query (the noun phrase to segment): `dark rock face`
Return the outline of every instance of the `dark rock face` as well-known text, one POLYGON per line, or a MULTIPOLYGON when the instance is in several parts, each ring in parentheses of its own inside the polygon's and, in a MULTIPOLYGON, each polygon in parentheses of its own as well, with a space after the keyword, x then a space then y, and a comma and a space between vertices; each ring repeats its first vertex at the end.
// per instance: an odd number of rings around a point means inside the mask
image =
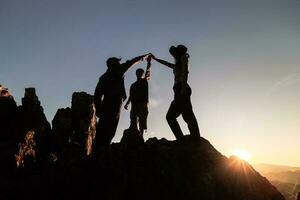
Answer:
POLYGON ((9 92, 7 88, 0 86, 0 112, 1 133, 0 138, 1 136, 1 141, 6 140, 15 139, 15 126, 16 120, 17 106, 15 101, 13 97, 9 92))
POLYGON ((75 92, 72 96, 72 104, 71 108, 59 109, 56 114, 52 122, 52 144, 54 152, 57 156, 66 159, 64 160, 74 159, 78 158, 79 159, 92 153, 93 141, 96 135, 96 121, 95 108, 93 100, 93 96, 88 94, 84 92, 75 92), (77 152, 75 156, 73 152, 77 152))
POLYGON ((15 155, 17 167, 19 168, 21 167, 25 167, 25 165, 27 169, 34 167, 36 160, 36 151, 35 132, 34 130, 30 130, 25 136, 25 137, 23 141, 19 143, 19 149, 16 155, 15 155))
POLYGON ((1 171, 0 174, 4 174, 14 168, 15 164, 14 157, 15 152, 16 152, 18 147, 17 134, 17 106, 15 101, 11 94, 9 93, 8 89, 0 85, 0 155, 1 163, 0 167, 1 171))
POLYGON ((58 109, 52 121, 52 128, 51 135, 52 141, 51 139, 52 152, 56 154, 60 158, 63 154, 64 149, 68 146, 71 137, 73 132, 72 123, 72 116, 71 109, 69 108, 61 108, 63 109, 58 109))
POLYGON ((164 139, 158 140, 155 138, 149 139, 144 145, 136 138, 126 135, 127 139, 122 139, 120 144, 113 144, 109 152, 100 155, 93 164, 96 168, 93 173, 99 178, 93 181, 97 181, 92 187, 94 191, 103 191, 100 193, 96 193, 94 197, 101 197, 105 199, 145 199, 177 199, 234 200, 248 199, 255 200, 283 200, 284 198, 267 180, 258 173, 247 163, 238 159, 234 158, 229 159, 222 155, 206 140, 202 138, 198 141, 195 141, 187 135, 184 142, 179 143, 175 141, 168 141, 164 139))
POLYGON ((297 200, 300 200, 300 193, 298 193, 297 198, 297 200))
MULTIPOLYGON (((18 133, 21 142, 18 155, 22 168, 9 172, 10 176, 0 177, 0 199, 84 199, 91 200, 106 199, 110 200, 131 199, 149 199, 229 200, 284 200, 283 196, 267 180, 258 173, 247 163, 234 157, 228 158, 219 153, 204 137, 197 140, 187 136, 181 141, 170 141, 163 139, 152 138, 145 142, 138 134, 129 130, 125 130, 122 141, 92 152, 92 145, 96 132, 96 123, 95 110, 92 96, 84 92, 74 93, 72 97, 72 108, 59 109, 52 122, 53 127, 50 135, 50 126, 46 119, 42 108, 33 88, 28 88, 25 92, 25 96, 22 100, 22 106, 17 107, 12 97, 7 92, 3 92, 4 96, 0 96, 1 137, 0 144, 4 144, 8 141, 17 141, 14 133, 18 133), (57 156, 54 162, 46 162, 50 152, 57 156)), ((14 158, 10 147, 0 152, 8 152, 4 158, 14 158)))
POLYGON ((103 148, 91 156, 84 159, 80 162, 74 163, 67 162, 63 160, 58 160, 54 166, 45 170, 45 173, 25 176, 20 180, 14 189, 19 194, 26 194, 25 190, 29 188, 34 192, 30 194, 31 199, 72 199, 76 198, 87 199, 157 199, 169 199, 238 200, 284 200, 284 197, 263 177, 258 173, 247 163, 236 158, 229 159, 222 155, 206 140, 202 138, 198 141, 193 141, 188 135, 183 142, 169 141, 165 139, 159 140, 155 138, 150 139, 145 143, 141 143, 139 136, 131 135, 127 132, 125 138, 122 142, 113 144, 108 148, 103 148), (27 183, 24 189, 24 183, 27 183))
POLYGON ((34 134, 33 139, 36 144, 34 150, 35 159, 38 165, 44 165, 47 161, 50 148, 49 147, 50 144, 49 141, 51 129, 50 123, 48 122, 44 113, 43 108, 40 104, 40 102, 37 96, 34 88, 26 88, 24 97, 22 99, 22 105, 18 107, 18 111, 17 115, 18 119, 18 131, 20 146, 24 145, 27 141, 26 142, 26 138, 31 138, 27 135, 32 133, 33 130, 34 134))
POLYGON ((72 96, 72 108, 71 106, 72 114, 72 123, 74 131, 74 134, 72 138, 71 137, 72 142, 77 143, 82 149, 86 149, 86 154, 89 155, 91 154, 92 150, 93 141, 96 135, 96 121, 95 106, 93 100, 93 96, 88 94, 84 92, 75 92, 72 96))

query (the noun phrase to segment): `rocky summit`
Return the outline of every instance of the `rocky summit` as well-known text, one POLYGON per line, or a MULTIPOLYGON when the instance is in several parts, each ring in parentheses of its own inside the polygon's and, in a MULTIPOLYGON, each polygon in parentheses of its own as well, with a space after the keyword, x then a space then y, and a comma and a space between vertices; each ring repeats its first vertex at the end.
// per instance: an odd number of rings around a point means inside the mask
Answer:
POLYGON ((93 139, 98 136, 95 131, 96 121, 94 105, 92 96, 84 92, 72 94, 72 108, 62 108, 58 110, 52 122, 52 129, 46 118, 37 96, 33 87, 26 90, 21 106, 17 106, 13 98, 9 93, 7 88, 1 87, 0 106, 0 156, 1 161, 0 184, 0 199, 81 199, 88 200, 105 199, 109 200, 128 199, 173 199, 230 200, 284 200, 284 198, 270 182, 262 176, 248 163, 235 157, 228 158, 219 153, 205 138, 195 139, 186 135, 182 141, 169 141, 165 139, 150 138, 146 142, 133 131, 125 130, 121 141, 99 149, 93 149, 93 139))

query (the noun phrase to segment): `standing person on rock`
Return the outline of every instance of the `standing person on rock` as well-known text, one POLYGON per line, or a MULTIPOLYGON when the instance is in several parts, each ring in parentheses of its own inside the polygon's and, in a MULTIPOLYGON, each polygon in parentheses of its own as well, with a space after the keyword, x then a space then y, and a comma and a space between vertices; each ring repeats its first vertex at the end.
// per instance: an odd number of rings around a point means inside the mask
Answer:
POLYGON ((192 92, 190 87, 187 82, 188 78, 188 66, 189 54, 187 54, 187 48, 183 45, 178 45, 177 47, 171 46, 169 50, 170 54, 174 57, 175 64, 167 62, 167 61, 159 59, 152 55, 152 58, 158 62, 172 69, 174 74, 174 84, 173 88, 174 94, 174 100, 172 101, 166 116, 167 121, 169 125, 177 140, 183 139, 183 133, 176 118, 181 115, 188 126, 191 136, 195 138, 200 138, 200 133, 197 121, 193 111, 190 97, 192 92))
POLYGON ((143 139, 144 132, 147 130, 148 104, 149 100, 149 91, 148 80, 150 79, 151 57, 152 56, 148 56, 147 59, 147 65, 146 74, 144 70, 145 69, 140 68, 136 70, 136 73, 137 81, 132 84, 130 88, 130 95, 124 107, 127 111, 128 106, 131 102, 130 121, 130 129, 133 130, 138 130, 138 132, 143 139))
POLYGON ((124 83, 124 75, 127 70, 135 64, 141 61, 147 54, 133 58, 124 63, 120 63, 121 59, 114 57, 109 58, 106 62, 108 68, 106 72, 101 76, 95 90, 94 96, 94 100, 96 108, 96 114, 99 118, 97 126, 96 135, 96 147, 108 146, 115 135, 116 130, 118 125, 120 115, 122 103, 126 98, 126 93, 124 83))

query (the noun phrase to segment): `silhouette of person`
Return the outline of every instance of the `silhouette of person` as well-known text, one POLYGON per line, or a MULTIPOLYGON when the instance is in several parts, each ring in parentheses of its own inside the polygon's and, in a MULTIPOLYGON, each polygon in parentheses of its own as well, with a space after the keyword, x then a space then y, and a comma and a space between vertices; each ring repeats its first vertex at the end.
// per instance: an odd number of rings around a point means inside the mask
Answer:
POLYGON ((187 82, 188 78, 188 66, 189 54, 187 54, 187 48, 183 45, 178 45, 177 47, 171 46, 169 50, 170 54, 175 58, 175 64, 170 63, 164 60, 159 59, 155 57, 155 56, 151 54, 152 58, 158 62, 172 69, 174 74, 174 84, 173 88, 174 94, 174 100, 172 101, 166 116, 167 121, 169 125, 177 140, 183 139, 183 133, 176 118, 181 115, 188 126, 191 136, 198 138, 200 137, 200 133, 197 121, 192 108, 191 99, 190 99, 192 91, 190 87, 187 82))
POLYGON ((97 133, 95 141, 96 147, 103 146, 108 146, 113 138, 115 134, 118 125, 121 108, 123 101, 127 98, 124 83, 124 75, 127 70, 132 66, 142 60, 147 55, 142 55, 129 60, 124 63, 120 63, 121 59, 114 57, 108 58, 106 62, 107 66, 107 70, 100 78, 95 90, 94 96, 94 100, 96 108, 96 114, 99 119, 98 122, 96 132, 97 133))
POLYGON ((127 111, 128 106, 131 102, 130 123, 130 129, 137 130, 142 138, 144 133, 147 129, 148 105, 149 97, 148 85, 148 81, 150 78, 151 58, 149 55, 147 58, 147 65, 146 74, 145 71, 141 68, 137 69, 136 72, 137 81, 132 84, 130 88, 130 95, 124 107, 127 111), (139 129, 138 127, 139 124, 139 129))

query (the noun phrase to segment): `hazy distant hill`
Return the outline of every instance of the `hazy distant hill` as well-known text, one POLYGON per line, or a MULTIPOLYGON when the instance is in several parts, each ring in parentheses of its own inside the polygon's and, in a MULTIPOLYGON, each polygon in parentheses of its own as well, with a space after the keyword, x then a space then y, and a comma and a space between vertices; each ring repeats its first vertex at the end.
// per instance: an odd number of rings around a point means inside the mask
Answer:
POLYGON ((254 168, 258 171, 270 181, 275 186, 276 186, 279 191, 284 195, 287 200, 295 200, 297 195, 300 191, 300 167, 295 167, 278 165, 264 164, 256 164, 255 163, 254 168))
POLYGON ((295 171, 300 170, 300 167, 296 167, 281 165, 265 164, 253 164, 253 167, 261 173, 268 173, 270 172, 274 173, 288 171, 295 171))
POLYGON ((278 181, 271 181, 272 184, 285 196, 286 200, 296 200, 297 196, 300 191, 300 186, 299 184, 287 183, 282 182, 278 181))

